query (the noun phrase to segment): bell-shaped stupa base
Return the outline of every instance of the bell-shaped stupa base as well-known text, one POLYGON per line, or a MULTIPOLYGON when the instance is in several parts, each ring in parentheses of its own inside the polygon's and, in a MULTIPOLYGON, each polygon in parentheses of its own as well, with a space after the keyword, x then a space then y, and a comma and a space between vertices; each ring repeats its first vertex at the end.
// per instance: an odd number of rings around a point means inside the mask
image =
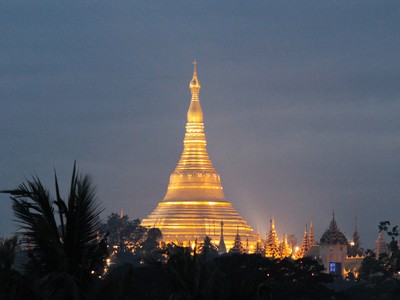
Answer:
POLYGON ((227 249, 230 249, 233 245, 236 234, 239 230, 244 249, 248 240, 249 247, 249 252, 256 241, 252 228, 247 223, 236 211, 230 202, 187 201, 164 201, 159 203, 155 210, 145 219, 141 222, 143 226, 156 227, 160 229, 163 235, 164 242, 171 242, 187 246, 194 242, 197 238, 198 243, 202 242, 205 236, 211 237, 214 242, 219 242, 221 228, 220 224, 222 220, 224 224, 224 238, 227 249))

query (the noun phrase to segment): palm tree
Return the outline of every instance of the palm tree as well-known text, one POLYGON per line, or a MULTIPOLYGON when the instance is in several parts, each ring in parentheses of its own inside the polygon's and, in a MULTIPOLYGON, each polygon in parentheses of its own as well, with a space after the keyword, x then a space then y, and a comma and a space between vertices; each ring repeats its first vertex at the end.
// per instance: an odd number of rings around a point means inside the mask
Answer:
POLYGON ((76 169, 76 162, 74 165, 67 202, 63 200, 60 195, 57 176, 55 172, 55 182, 56 198, 52 197, 49 192, 42 184, 39 178, 35 176, 13 190, 0 191, 9 194, 12 201, 12 207, 22 235, 22 245, 29 250, 29 262, 26 268, 27 273, 36 279, 41 278, 38 282, 40 294, 45 294, 44 298, 52 298, 55 294, 61 280, 67 283, 70 288, 68 297, 72 299, 71 295, 76 295, 78 291, 85 287, 96 278, 102 274, 107 253, 106 237, 100 239, 98 235, 100 224, 99 215, 101 211, 96 201, 94 189, 88 176, 79 175, 76 169), (58 211, 59 224, 58 224, 55 207, 58 211))

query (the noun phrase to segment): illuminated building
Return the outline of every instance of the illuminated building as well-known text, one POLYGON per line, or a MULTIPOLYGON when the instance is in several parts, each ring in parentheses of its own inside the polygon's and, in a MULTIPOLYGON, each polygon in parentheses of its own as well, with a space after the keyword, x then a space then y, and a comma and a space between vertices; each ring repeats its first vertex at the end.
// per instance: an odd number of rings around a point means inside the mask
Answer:
POLYGON ((229 253, 236 254, 243 254, 245 251, 242 245, 241 239, 238 228, 237 230, 237 234, 236 234, 233 247, 230 249, 229 253))
POLYGON ((306 223, 305 228, 302 242, 301 249, 301 256, 304 257, 309 250, 310 248, 310 246, 309 241, 310 243, 308 228, 306 223))
MULTIPOLYGON (((349 244, 347 239, 343 232, 339 228, 335 219, 334 213, 328 228, 324 232, 320 239, 320 243, 309 247, 308 251, 303 255, 306 256, 321 260, 325 268, 325 272, 338 276, 340 275, 344 278, 351 278, 350 272, 353 276, 353 278, 357 278, 359 273, 364 256, 362 255, 362 251, 358 252, 354 255, 351 255, 349 250, 352 243, 349 244)), ((310 225, 310 231, 305 230, 305 236, 303 240, 303 244, 306 240, 310 241, 310 234, 312 225, 310 225), (306 238, 308 234, 308 239, 306 238)), ((358 236, 357 227, 355 227, 355 235, 358 236)))
POLYGON ((258 229, 257 235, 257 239, 254 251, 254 253, 259 255, 261 256, 265 256, 265 247, 264 247, 261 239, 260 236, 259 230, 258 229))
POLYGON ((282 239, 282 241, 280 243, 279 250, 279 254, 280 258, 283 258, 288 257, 292 254, 292 250, 288 243, 286 234, 283 234, 282 239))
POLYGON ((314 234, 313 224, 311 220, 309 229, 308 234, 309 246, 310 248, 316 245, 314 234))
POLYGON ((346 237, 342 232, 337 225, 334 214, 333 215, 331 222, 327 230, 323 234, 320 240, 320 256, 323 262, 326 269, 330 273, 337 275, 342 275, 342 265, 346 258, 347 254, 348 241, 346 237))
POLYGON ((313 225, 312 221, 311 220, 309 227, 306 223, 301 246, 295 256, 297 258, 301 258, 306 256, 310 256, 309 250, 310 251, 315 249, 312 248, 316 246, 316 241, 315 241, 313 225))
POLYGON ((187 245, 197 239, 199 243, 206 235, 216 242, 219 238, 219 225, 223 220, 224 226, 224 239, 227 249, 232 248, 237 231, 243 239, 247 239, 255 245, 256 239, 252 229, 227 200, 224 194, 220 178, 209 157, 206 147, 206 139, 204 129, 203 114, 199 99, 200 85, 197 75, 195 61, 193 77, 189 85, 192 96, 187 115, 186 131, 183 143, 184 145, 183 152, 176 168, 171 175, 167 192, 164 198, 150 215, 141 222, 143 226, 159 228, 162 232, 164 241, 187 245))
POLYGON ((265 253, 266 257, 275 258, 279 258, 279 242, 277 234, 275 227, 275 221, 273 217, 271 220, 270 218, 270 229, 268 234, 267 235, 266 243, 265 248, 265 253))

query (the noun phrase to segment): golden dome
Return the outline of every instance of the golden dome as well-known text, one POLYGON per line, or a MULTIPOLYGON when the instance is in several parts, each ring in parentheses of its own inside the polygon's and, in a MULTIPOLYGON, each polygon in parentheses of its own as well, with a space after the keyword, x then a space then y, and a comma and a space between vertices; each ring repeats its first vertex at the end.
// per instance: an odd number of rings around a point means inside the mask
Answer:
POLYGON ((219 240, 220 222, 224 222, 224 228, 225 242, 228 249, 232 246, 238 229, 243 240, 248 239, 250 243, 256 242, 256 238, 251 228, 226 199, 221 182, 220 176, 215 169, 209 157, 206 147, 206 139, 204 130, 203 115, 199 98, 199 94, 201 86, 197 77, 196 62, 194 62, 194 68, 193 77, 189 85, 192 95, 187 115, 186 131, 183 143, 184 147, 181 157, 175 170, 171 175, 167 192, 163 200, 149 216, 142 221, 142 225, 160 228, 163 234, 163 239, 167 242, 181 242, 186 245, 197 238, 202 239, 206 234, 215 241, 219 240))

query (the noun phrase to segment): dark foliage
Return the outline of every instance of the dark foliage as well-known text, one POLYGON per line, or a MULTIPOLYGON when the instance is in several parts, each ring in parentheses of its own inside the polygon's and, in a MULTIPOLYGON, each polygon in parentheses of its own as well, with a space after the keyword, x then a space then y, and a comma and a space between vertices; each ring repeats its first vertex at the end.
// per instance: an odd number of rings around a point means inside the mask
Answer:
POLYGON ((206 236, 205 237, 202 243, 199 245, 198 250, 200 255, 199 256, 201 259, 206 260, 210 260, 215 258, 218 257, 218 248, 214 243, 213 245, 212 240, 210 237, 206 236))
POLYGON ((119 214, 115 213, 111 213, 107 218, 106 222, 101 224, 101 233, 105 234, 108 233, 108 242, 111 247, 118 246, 119 252, 135 252, 139 246, 144 240, 147 232, 147 228, 140 226, 140 219, 135 219, 131 221, 127 215, 120 216, 119 214))
POLYGON ((24 299, 33 299, 33 293, 29 284, 25 276, 15 270, 14 271, 15 259, 17 252, 17 244, 18 240, 16 235, 13 237, 5 240, 5 241, 0 247, 0 299, 11 299, 15 300, 24 299))
POLYGON ((350 288, 340 292, 336 295, 338 300, 345 300, 349 299, 354 300, 400 300, 400 285, 398 280, 388 278, 377 284, 370 283, 365 281, 357 284, 350 288))
POLYGON ((160 247, 160 242, 162 238, 162 234, 159 228, 152 228, 147 231, 147 234, 145 239, 140 245, 136 252, 142 260, 146 261, 147 262, 161 262, 163 259, 163 251, 160 247))
POLYGON ((312 259, 305 259, 294 261, 288 259, 280 261, 263 258, 257 255, 225 255, 209 261, 201 259, 200 255, 196 255, 191 248, 171 247, 169 259, 166 264, 155 264, 137 268, 130 265, 119 266, 109 272, 105 280, 100 283, 92 295, 94 299, 113 299, 117 300, 138 299, 195 300, 276 299, 328 299, 333 294, 324 284, 332 280, 331 276, 322 272, 324 268, 312 259))
POLYGON ((111 299, 116 300, 122 300, 163 299, 167 299, 172 292, 171 286, 165 268, 159 265, 149 265, 142 267, 135 267, 130 264, 121 264, 110 270, 106 277, 100 282, 90 295, 89 299, 98 300, 107 300, 111 299))
POLYGON ((328 274, 322 273, 323 267, 314 260, 307 258, 294 261, 290 259, 277 260, 273 260, 261 257, 257 255, 235 255, 217 258, 216 262, 226 277, 225 284, 229 285, 229 299, 322 299, 329 298, 330 292, 323 284, 332 281, 332 277, 328 274))
POLYGON ((31 285, 29 281, 25 276, 18 272, 14 270, 10 270, 8 271, 4 270, 0 270, 0 299, 5 300, 32 300, 36 299, 36 298, 31 285))
POLYGON ((15 258, 18 239, 16 235, 13 237, 5 240, 3 244, 1 245, 0 246, 0 270, 5 271, 9 271, 11 270, 14 263, 14 258, 15 258))
POLYGON ((100 222, 99 218, 100 210, 96 202, 94 189, 88 176, 82 176, 78 174, 74 165, 68 196, 65 202, 60 195, 58 181, 55 174, 55 185, 56 197, 52 197, 49 192, 42 184, 38 177, 34 177, 13 190, 1 191, 10 194, 13 204, 13 210, 20 228, 22 247, 28 250, 29 262, 25 270, 30 282, 35 282, 34 287, 42 299, 78 299, 80 293, 84 290, 102 274, 107 251, 106 238, 99 239, 98 233, 100 228, 100 222), (65 298, 57 292, 64 285, 65 298), (57 214, 54 208, 58 209, 60 231, 57 222, 57 214))
POLYGON ((396 239, 399 234, 398 230, 398 226, 394 226, 391 230, 389 221, 381 221, 378 226, 380 232, 382 231, 386 232, 391 239, 389 246, 389 254, 381 253, 378 258, 373 251, 369 250, 366 252, 366 256, 362 263, 360 271, 360 277, 368 282, 376 285, 381 283, 387 279, 397 280, 400 269, 400 251, 398 246, 398 242, 396 239))

